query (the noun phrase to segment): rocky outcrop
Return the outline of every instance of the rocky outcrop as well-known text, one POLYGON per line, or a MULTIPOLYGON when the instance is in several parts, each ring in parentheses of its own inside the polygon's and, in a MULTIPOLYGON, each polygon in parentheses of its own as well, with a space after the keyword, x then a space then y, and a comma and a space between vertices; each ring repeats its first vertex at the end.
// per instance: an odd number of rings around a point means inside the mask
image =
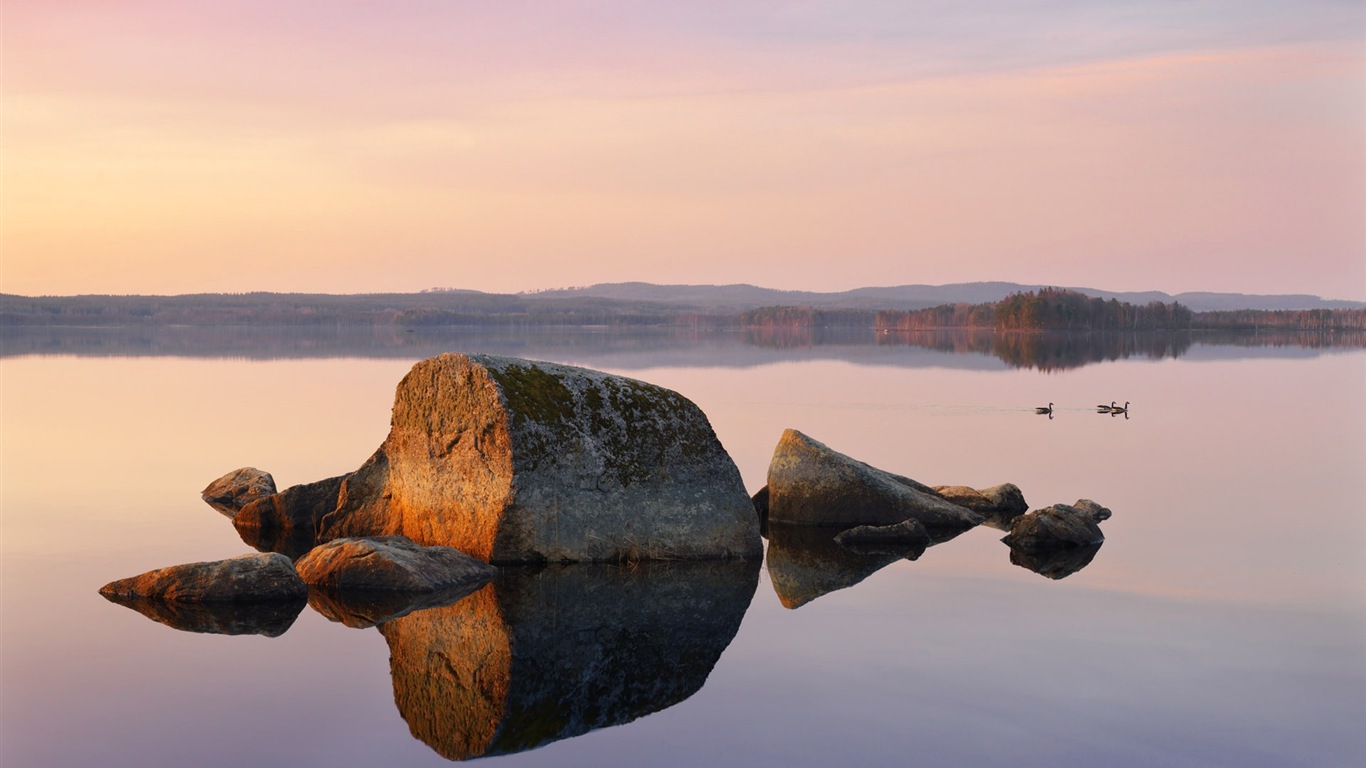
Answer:
POLYGON ((433 592, 459 586, 484 584, 497 575, 497 569, 450 547, 438 546, 424 547, 403 536, 337 539, 316 547, 297 561, 294 567, 306 584, 344 591, 433 592))
POLYGON ((1028 511, 1028 506, 1020 489, 1012 483, 1006 483, 980 490, 964 486, 934 486, 933 491, 950 502, 974 511, 990 519, 1009 520, 1028 511))
POLYGON ((1082 499, 1074 505, 1058 504, 1030 512, 1016 519, 1007 535, 1001 539, 1013 549, 1028 553, 1067 548, 1099 545, 1105 538, 1096 522, 1109 518, 1110 511, 1090 500, 1082 499))
POLYGON ((307 596, 307 588, 288 558, 278 553, 245 555, 225 560, 178 565, 155 570, 136 576, 111 582, 100 589, 100 593, 108 598, 154 598, 164 600, 211 603, 218 602, 255 602, 304 600, 307 596))
POLYGON ((931 538, 924 526, 914 519, 909 519, 897 524, 886 526, 859 526, 843 531, 835 536, 835 541, 843 546, 860 548, 872 545, 882 547, 893 545, 909 548, 918 547, 922 550, 931 544, 931 538))
POLYGON ((697 692, 734 636, 753 597, 760 567, 757 561, 731 560, 712 562, 640 563, 633 567, 582 565, 505 569, 493 583, 449 606, 415 612, 378 626, 389 645, 395 704, 415 737, 446 758, 456 760, 520 752, 602 728, 625 723, 677 704, 697 692))
POLYGON ((769 522, 847 528, 862 525, 891 525, 914 518, 928 529, 968 529, 984 521, 983 515, 948 501, 929 487, 910 479, 878 469, 839 453, 795 430, 789 429, 784 432, 777 446, 768 471, 769 522))
POLYGON ((234 527, 245 537, 250 533, 259 539, 276 540, 296 540, 306 533, 309 539, 315 538, 318 525, 324 516, 335 510, 344 476, 338 476, 319 481, 292 486, 281 492, 262 497, 243 506, 233 520, 234 527))
POLYGON ((755 511, 733 462, 721 446, 704 414, 692 402, 663 387, 580 368, 491 356, 446 354, 417 363, 398 386, 389 435, 370 460, 342 482, 338 506, 319 523, 319 540, 401 534, 421 544, 450 546, 490 563, 759 557, 762 551, 755 511))
POLYGON ((276 493, 276 487, 272 476, 268 473, 252 467, 243 467, 228 473, 209 484, 202 492, 202 497, 209 505, 230 517, 234 517, 243 507, 257 499, 276 493))
POLYGON ((291 627, 307 603, 302 597, 262 602, 196 602, 129 596, 122 594, 104 594, 107 600, 139 612, 148 618, 177 630, 206 634, 280 636, 291 627))

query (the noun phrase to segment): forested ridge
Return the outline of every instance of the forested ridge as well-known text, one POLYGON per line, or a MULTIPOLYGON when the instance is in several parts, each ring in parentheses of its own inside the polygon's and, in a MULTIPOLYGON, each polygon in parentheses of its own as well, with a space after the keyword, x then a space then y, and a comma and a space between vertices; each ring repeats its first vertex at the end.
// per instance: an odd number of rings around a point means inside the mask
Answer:
POLYGON ((710 310, 695 305, 588 297, 562 297, 456 291, 435 293, 342 295, 253 293, 168 296, 108 296, 30 297, 0 294, 0 326, 167 326, 174 325, 379 326, 419 329, 470 326, 687 326, 703 328, 866 328, 882 332, 945 329, 978 329, 1000 331, 1117 331, 1240 330, 1355 331, 1366 329, 1366 309, 1242 310, 1195 312, 1178 302, 1135 304, 1090 296, 1074 291, 1053 288, 1015 293, 998 302, 946 304, 923 309, 897 310, 795 306, 760 307, 737 312, 710 310))

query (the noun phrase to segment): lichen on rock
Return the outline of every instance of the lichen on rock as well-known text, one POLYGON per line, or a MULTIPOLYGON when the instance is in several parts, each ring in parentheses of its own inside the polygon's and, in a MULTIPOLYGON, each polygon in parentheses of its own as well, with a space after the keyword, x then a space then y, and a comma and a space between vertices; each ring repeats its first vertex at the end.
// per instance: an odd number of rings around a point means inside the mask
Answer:
POLYGON ((599 561, 757 557, 761 554, 757 519, 738 472, 701 410, 676 392, 655 385, 582 368, 494 356, 446 354, 417 363, 398 386, 389 436, 369 460, 342 483, 336 510, 319 521, 319 539, 400 534, 422 544, 451 546, 487 562, 599 561))

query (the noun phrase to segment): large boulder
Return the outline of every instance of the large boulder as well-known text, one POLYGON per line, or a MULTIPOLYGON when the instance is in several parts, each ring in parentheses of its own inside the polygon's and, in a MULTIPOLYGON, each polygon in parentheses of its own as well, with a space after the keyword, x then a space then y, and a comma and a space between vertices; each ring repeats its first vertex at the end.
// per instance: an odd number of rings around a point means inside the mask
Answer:
POLYGON ((469 584, 483 584, 498 574, 496 568, 452 548, 443 546, 423 547, 401 535, 372 538, 347 538, 334 540, 315 548, 298 560, 294 566, 306 584, 344 591, 359 590, 363 591, 432 592, 469 584))
POLYGON ((489 563, 669 559, 758 558, 762 552, 756 515, 737 470, 699 408, 680 395, 662 387, 582 368, 480 355, 446 354, 417 363, 397 387, 389 436, 371 458, 343 482, 337 507, 319 523, 319 540, 401 534, 421 544, 451 546, 489 563))
POLYGON ((170 566, 112 582, 101 588, 100 593, 108 598, 153 598, 165 600, 203 602, 242 602, 289 601, 307 599, 307 588, 288 558, 276 553, 245 555, 224 560, 170 566))
POLYGON ((778 443, 768 471, 768 518, 770 522, 846 528, 862 525, 891 525, 913 518, 929 529, 968 529, 986 520, 983 515, 944 499, 931 488, 908 478, 878 469, 839 453, 795 430, 787 429, 778 443))
POLYGON ((1096 522, 1109 517, 1110 511, 1092 501, 1083 499, 1075 505, 1058 504, 1030 512, 1016 519, 1012 525, 1010 531, 1002 540, 1013 549, 1028 553, 1064 548, 1096 546, 1104 541, 1104 536, 1096 522))
POLYGON ((245 506, 255 500, 276 493, 276 487, 272 476, 268 473, 252 467, 243 467, 228 473, 209 484, 202 492, 202 497, 206 503, 229 517, 233 517, 245 506))

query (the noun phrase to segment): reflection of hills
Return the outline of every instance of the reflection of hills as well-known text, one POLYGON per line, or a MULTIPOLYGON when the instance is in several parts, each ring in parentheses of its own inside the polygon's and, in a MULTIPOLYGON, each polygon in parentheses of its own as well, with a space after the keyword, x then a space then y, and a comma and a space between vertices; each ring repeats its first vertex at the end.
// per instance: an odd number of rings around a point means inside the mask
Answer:
POLYGON ((1155 360, 1183 355, 1191 345, 1190 334, 1181 332, 1083 333, 1050 332, 926 331, 890 331, 879 335, 878 342, 885 345, 904 344, 959 354, 972 353, 996 357, 1012 368, 1032 368, 1046 371, 1073 368, 1092 363, 1139 357, 1155 360))
POLYGON ((395 703, 414 735, 444 757, 457 760, 522 751, 605 727, 626 723, 681 702, 699 690, 737 631, 757 585, 759 562, 642 563, 634 567, 580 565, 530 569, 508 568, 496 581, 453 605, 415 612, 379 626, 390 647, 395 703))
POLYGON ((448 351, 473 351, 623 370, 657 367, 709 367, 740 368, 801 360, 837 360, 862 365, 922 368, 1002 369, 1007 367, 1058 370, 1129 358, 1160 359, 1168 357, 1277 357, 1315 355, 1332 349, 1366 349, 1366 334, 1355 332, 1181 332, 1105 333, 953 331, 890 331, 885 333, 845 326, 711 330, 682 327, 617 328, 512 326, 466 327, 408 330, 390 325, 276 326, 146 326, 128 327, 0 326, 0 358, 27 355, 121 356, 167 356, 266 359, 363 357, 418 360, 448 351))

